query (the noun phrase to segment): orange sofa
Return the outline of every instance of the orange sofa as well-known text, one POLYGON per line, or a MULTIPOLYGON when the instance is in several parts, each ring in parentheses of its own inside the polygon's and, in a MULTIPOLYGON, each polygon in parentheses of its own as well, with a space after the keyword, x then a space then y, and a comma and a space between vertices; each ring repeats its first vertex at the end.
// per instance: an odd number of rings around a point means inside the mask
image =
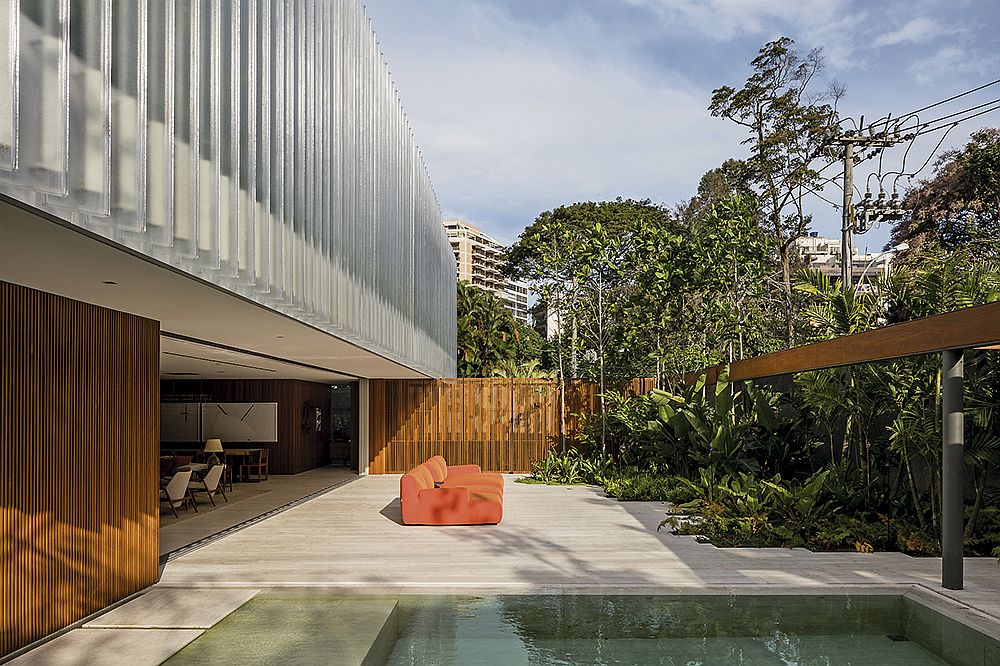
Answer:
POLYGON ((436 486, 430 465, 423 463, 400 478, 400 495, 403 523, 410 525, 451 525, 496 524, 502 520, 502 490, 498 490, 495 485, 481 486, 436 486))
POLYGON ((448 465, 443 456, 437 455, 432 457, 425 462, 432 474, 435 484, 441 486, 460 486, 474 488, 494 488, 502 497, 504 489, 504 480, 501 474, 493 472, 482 472, 479 465, 448 465))

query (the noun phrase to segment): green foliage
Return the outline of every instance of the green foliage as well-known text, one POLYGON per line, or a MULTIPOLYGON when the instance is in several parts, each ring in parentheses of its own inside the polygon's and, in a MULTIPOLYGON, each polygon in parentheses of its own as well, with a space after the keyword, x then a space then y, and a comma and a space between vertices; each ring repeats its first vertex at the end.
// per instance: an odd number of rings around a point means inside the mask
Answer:
POLYGON ((460 282, 457 286, 457 317, 458 373, 460 377, 488 377, 520 367, 532 358, 537 356, 540 345, 538 333, 518 323, 501 300, 492 294, 476 287, 460 282))
POLYGON ((811 442, 806 431, 801 428, 801 416, 789 414, 780 408, 778 395, 747 382, 740 391, 729 382, 727 370, 722 370, 711 394, 706 391, 704 376, 693 386, 674 393, 655 389, 648 398, 657 407, 642 436, 650 439, 647 448, 652 450, 654 459, 667 464, 680 475, 691 478, 700 470, 712 469, 724 474, 740 472, 801 474, 807 469, 810 460, 811 442))
POLYGON ((523 232, 508 254, 510 275, 534 282, 541 298, 560 321, 553 365, 563 368, 565 375, 611 380, 642 376, 665 377, 685 369, 776 349, 777 342, 765 324, 770 301, 766 279, 771 270, 772 247, 759 227, 755 198, 741 189, 719 189, 678 216, 647 201, 622 200, 578 203, 544 212, 523 232))
POLYGON ((542 367, 540 360, 534 358, 530 358, 521 362, 514 359, 506 359, 495 366, 493 372, 493 377, 512 378, 553 378, 555 373, 542 367))
POLYGON ((959 251, 969 252, 978 258, 998 258, 1000 250, 1000 130, 991 128, 974 132, 967 145, 960 149, 946 152, 939 157, 933 177, 918 183, 907 191, 903 206, 909 213, 894 227, 890 246, 904 242, 911 246, 905 261, 919 262, 922 254, 943 250, 949 253, 959 251))
POLYGON ((602 484, 606 493, 610 496, 622 501, 666 501, 670 502, 687 501, 687 492, 678 479, 664 473, 652 471, 643 471, 636 468, 632 468, 610 474, 604 479, 602 484))
POLYGON ((579 450, 575 448, 570 448, 564 451, 550 450, 546 456, 532 465, 532 472, 528 482, 537 482, 554 485, 600 484, 609 465, 609 461, 599 456, 586 456, 579 450))

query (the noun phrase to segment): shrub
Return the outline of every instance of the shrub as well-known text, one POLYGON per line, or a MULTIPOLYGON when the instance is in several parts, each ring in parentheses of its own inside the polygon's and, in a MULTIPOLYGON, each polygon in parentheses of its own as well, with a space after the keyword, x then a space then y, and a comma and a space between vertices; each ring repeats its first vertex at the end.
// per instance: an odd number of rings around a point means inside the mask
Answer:
POLYGON ((676 478, 666 475, 647 472, 632 471, 613 475, 606 479, 603 484, 605 492, 609 495, 621 501, 672 501, 674 491, 681 485, 676 478))
POLYGON ((550 450, 544 459, 532 464, 532 475, 523 481, 528 482, 539 482, 549 484, 560 485, 600 484, 603 479, 605 470, 609 465, 608 461, 600 456, 586 456, 576 448, 571 448, 564 451, 550 450))

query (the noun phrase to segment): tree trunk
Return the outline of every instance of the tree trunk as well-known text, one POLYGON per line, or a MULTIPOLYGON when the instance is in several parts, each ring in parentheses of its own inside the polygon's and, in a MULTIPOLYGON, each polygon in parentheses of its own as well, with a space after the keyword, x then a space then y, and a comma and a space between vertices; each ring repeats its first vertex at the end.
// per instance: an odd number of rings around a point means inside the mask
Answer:
POLYGON ((573 379, 578 378, 578 365, 577 352, 578 344, 577 307, 577 291, 575 281, 572 285, 571 304, 570 314, 571 316, 571 339, 570 362, 570 374, 573 379))
POLYGON ((907 476, 911 497, 918 520, 918 525, 922 531, 927 529, 924 511, 919 498, 919 494, 917 490, 907 445, 904 442, 903 449, 903 458, 907 476))
POLYGON ((989 470, 985 469, 980 476, 973 475, 975 490, 975 498, 970 517, 964 531, 964 538, 969 539, 974 532, 976 523, 978 519, 982 506, 982 502, 986 487, 986 482, 989 470))
POLYGON ((557 385, 559 405, 560 431, 560 447, 562 452, 566 452, 566 432, 565 409, 565 380, 563 340, 563 330, 561 309, 562 305, 560 302, 556 307, 557 345, 558 369, 558 385, 557 385))
POLYGON ((779 258, 781 263, 782 279, 782 287, 785 313, 786 327, 786 342, 789 347, 794 346, 795 333, 794 328, 793 296, 791 270, 791 261, 790 244, 782 244, 779 248, 779 258))
POLYGON ((599 273, 598 304, 598 340, 599 362, 600 393, 599 398, 599 405, 601 413, 601 446, 602 454, 606 454, 607 450, 606 441, 606 424, 605 401, 604 395, 605 391, 605 350, 606 346, 604 338, 604 333, 603 284, 603 273, 599 273))

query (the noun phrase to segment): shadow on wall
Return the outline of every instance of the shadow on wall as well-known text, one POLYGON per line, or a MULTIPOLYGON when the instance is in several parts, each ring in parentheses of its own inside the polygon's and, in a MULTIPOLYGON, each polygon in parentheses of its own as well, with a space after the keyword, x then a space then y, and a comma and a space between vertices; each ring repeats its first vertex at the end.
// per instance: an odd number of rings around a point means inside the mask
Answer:
POLYGON ((156 514, 144 515, 141 520, 123 519, 117 524, 103 522, 90 528, 56 519, 52 512, 28 512, 9 507, 0 508, 0 523, 4 528, 0 535, 0 599, 15 600, 16 607, 6 608, 2 614, 0 656, 7 654, 66 626, 156 582, 158 572, 155 534, 158 528, 156 514))

